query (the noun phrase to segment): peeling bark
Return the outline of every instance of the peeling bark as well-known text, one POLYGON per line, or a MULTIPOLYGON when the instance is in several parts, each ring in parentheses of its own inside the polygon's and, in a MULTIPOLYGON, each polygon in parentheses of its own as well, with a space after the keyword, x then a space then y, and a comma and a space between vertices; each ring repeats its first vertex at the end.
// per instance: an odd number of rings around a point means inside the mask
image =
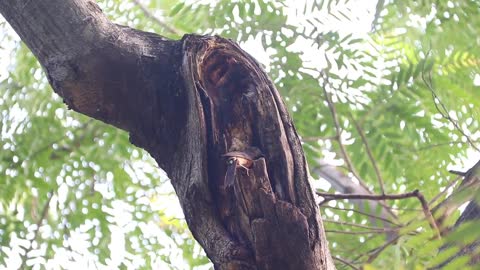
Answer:
POLYGON ((41 63, 55 92, 59 94, 70 108, 76 111, 128 131, 132 143, 147 150, 168 174, 177 193, 189 227, 217 269, 334 269, 319 212, 308 179, 307 167, 301 145, 288 113, 277 91, 263 70, 254 59, 240 49, 234 42, 218 37, 187 35, 180 41, 169 40, 157 35, 116 25, 108 21, 94 2, 85 0, 52 0, 18 1, 0 1, 0 11, 41 63), (247 153, 258 152, 253 156, 225 155, 229 153, 247 153))

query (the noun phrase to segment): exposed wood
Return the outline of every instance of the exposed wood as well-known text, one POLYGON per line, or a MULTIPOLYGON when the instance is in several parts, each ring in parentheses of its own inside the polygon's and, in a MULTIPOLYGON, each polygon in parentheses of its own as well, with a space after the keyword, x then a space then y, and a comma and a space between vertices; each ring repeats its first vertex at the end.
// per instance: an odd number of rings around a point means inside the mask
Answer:
MULTIPOLYGON (((232 253, 243 255, 235 258, 236 262, 216 265, 218 269, 333 269, 333 263, 328 251, 319 212, 309 185, 305 161, 299 140, 292 123, 276 90, 260 66, 233 42, 217 37, 187 36, 184 47, 186 64, 183 71, 184 82, 192 82, 187 88, 189 93, 197 93, 196 114, 200 115, 201 121, 192 121, 192 125, 197 124, 199 130, 204 130, 201 137, 206 136, 206 144, 203 150, 207 152, 202 160, 208 160, 208 166, 206 175, 214 203, 218 207, 219 221, 226 229, 226 237, 242 248, 232 253), (244 152, 252 148, 258 149, 262 156, 254 161, 251 168, 235 165, 235 178, 233 187, 224 184, 228 165, 225 154, 233 151, 244 152)), ((197 143, 199 136, 193 136, 197 143)))

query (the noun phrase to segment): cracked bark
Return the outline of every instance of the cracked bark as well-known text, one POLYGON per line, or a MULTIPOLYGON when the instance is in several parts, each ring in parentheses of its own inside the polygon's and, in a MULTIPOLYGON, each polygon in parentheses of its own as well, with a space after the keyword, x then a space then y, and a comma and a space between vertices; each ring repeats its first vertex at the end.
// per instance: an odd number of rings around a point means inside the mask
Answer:
POLYGON ((94 2, 85 0, 2 1, 0 3, 0 12, 32 51, 42 65, 55 92, 61 95, 68 108, 128 131, 132 143, 147 150, 168 174, 177 193, 189 227, 217 269, 334 269, 318 209, 308 181, 307 167, 299 140, 291 120, 277 91, 261 67, 233 42, 219 37, 188 35, 177 41, 111 23, 94 2), (227 165, 224 154, 233 151, 244 151, 249 148, 257 148, 263 155, 252 162, 251 168, 236 167, 232 186, 225 185, 227 165))

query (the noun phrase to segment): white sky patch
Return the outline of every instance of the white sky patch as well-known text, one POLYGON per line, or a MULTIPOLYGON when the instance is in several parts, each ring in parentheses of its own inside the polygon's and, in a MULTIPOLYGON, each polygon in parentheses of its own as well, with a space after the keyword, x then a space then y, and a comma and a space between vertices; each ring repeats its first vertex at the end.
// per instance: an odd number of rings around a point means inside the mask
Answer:
POLYGON ((267 71, 269 70, 270 62, 270 56, 267 52, 263 46, 261 42, 261 35, 259 34, 255 37, 250 36, 247 40, 246 42, 241 43, 241 45, 242 49, 246 51, 267 69, 267 71))
MULTIPOLYGON (((340 38, 349 34, 351 34, 359 38, 367 38, 374 17, 376 1, 363 0, 351 1, 347 3, 342 2, 332 8, 329 13, 327 9, 319 10, 311 6, 317 1, 301 0, 303 1, 293 0, 286 1, 287 24, 298 27, 298 30, 307 33, 313 33, 313 35, 324 34, 330 31, 340 34, 340 38), (342 17, 337 15, 341 12, 346 13, 351 20, 338 20, 342 17), (307 12, 303 13, 304 8, 307 12)), ((306 68, 310 68, 314 70, 321 70, 327 66, 327 62, 324 47, 329 44, 318 44, 301 37, 288 49, 294 52, 302 52, 302 59, 306 68)), ((319 35, 319 40, 321 43, 321 35, 319 35)))
POLYGON ((480 74, 476 73, 478 74, 475 74, 474 78, 473 83, 475 86, 480 86, 480 74))
MULTIPOLYGON (((19 39, 18 35, 14 34, 13 30, 8 23, 5 28, 5 26, 0 27, 0 82, 8 77, 8 68, 12 63, 13 59, 11 59, 11 55, 15 48, 15 47, 20 39, 19 39)), ((0 14, 0 23, 6 22, 0 14)))

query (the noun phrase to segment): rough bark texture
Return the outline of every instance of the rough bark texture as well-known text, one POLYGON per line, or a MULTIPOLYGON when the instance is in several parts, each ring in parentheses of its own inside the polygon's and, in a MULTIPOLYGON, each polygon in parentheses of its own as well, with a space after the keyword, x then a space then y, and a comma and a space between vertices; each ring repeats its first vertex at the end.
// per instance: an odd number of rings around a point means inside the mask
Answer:
MULTIPOLYGON (((478 195, 478 191, 480 187, 480 160, 471 168, 466 172, 463 179, 461 183, 455 191, 447 198, 432 209, 432 212, 443 234, 447 234, 452 229, 447 227, 446 223, 448 218, 463 204, 473 199, 478 195)), ((457 223, 462 220, 461 216, 457 222, 457 223)), ((472 204, 476 203, 473 200, 471 203, 472 204)), ((464 216, 465 212, 461 215, 464 216)))
POLYGON ((45 70, 53 88, 71 109, 113 125, 129 132, 132 143, 147 150, 168 174, 177 193, 190 229, 217 269, 334 269, 317 206, 308 181, 307 167, 301 146, 291 120, 275 88, 259 65, 233 42, 221 38, 189 35, 176 42, 159 36, 116 25, 109 22, 94 2, 85 0, 60 0, 14 1, 0 0, 0 11, 36 56, 45 70), (232 153, 246 153, 253 150, 259 155, 242 157, 232 153))
MULTIPOLYGON (((462 182, 455 192, 441 203, 433 210, 438 224, 441 226, 443 234, 446 235, 458 229, 463 224, 467 222, 472 222, 480 220, 479 192, 480 184, 480 160, 470 169, 466 172, 462 182), (447 218, 463 204, 470 201, 465 209, 452 228, 447 228, 444 224, 447 218)), ((430 269, 443 269, 448 266, 451 262, 460 257, 466 255, 470 256, 469 264, 472 266, 478 266, 480 263, 480 239, 476 239, 473 241, 466 240, 468 244, 464 243, 463 239, 456 239, 454 241, 449 242, 440 248, 440 252, 454 245, 459 247, 459 251, 440 264, 430 269)))

